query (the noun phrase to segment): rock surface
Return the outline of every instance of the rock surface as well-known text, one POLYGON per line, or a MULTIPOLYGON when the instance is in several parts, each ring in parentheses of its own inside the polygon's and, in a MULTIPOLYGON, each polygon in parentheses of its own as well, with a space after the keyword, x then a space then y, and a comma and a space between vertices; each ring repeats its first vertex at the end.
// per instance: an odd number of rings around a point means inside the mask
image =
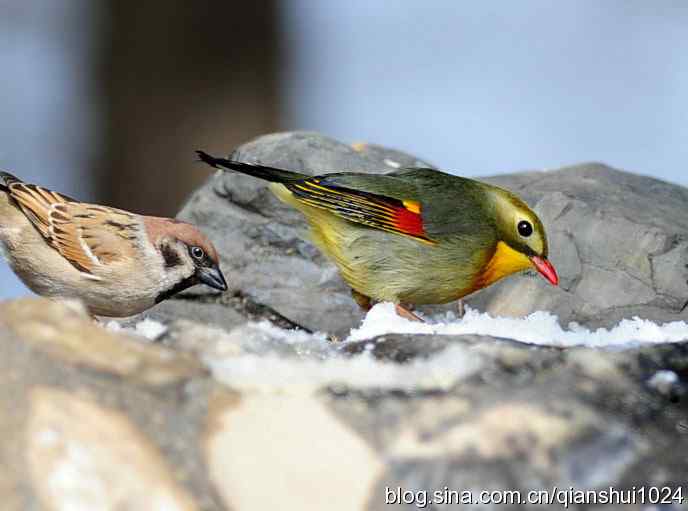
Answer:
MULTIPOLYGON (((174 321, 158 345, 127 332, 112 332, 94 324, 81 310, 39 299, 0 304, 0 464, 0 493, 5 511, 95 509, 118 510, 386 510, 397 488, 415 492, 417 502, 399 508, 416 509, 437 490, 472 491, 476 500, 481 489, 527 491, 554 487, 584 490, 654 485, 686 488, 688 437, 688 347, 684 343, 610 351, 582 348, 561 349, 531 346, 483 336, 388 335, 366 341, 338 345, 306 335, 286 341, 282 329, 250 323, 229 332, 186 320, 174 321), (105 350, 95 364, 93 350, 105 350)), ((480 507, 499 510, 499 504, 480 507)))
MULTIPOLYGON (((474 499, 484 490, 549 490, 553 488, 582 490, 660 486, 681 487, 685 501, 688 441, 688 343, 624 346, 608 349, 543 347, 480 335, 385 335, 358 342, 333 343, 325 336, 283 329, 298 326, 342 336, 361 319, 334 268, 298 236, 303 220, 275 200, 259 182, 232 175, 213 176, 188 202, 179 216, 201 224, 219 246, 224 270, 235 291, 219 296, 198 287, 142 316, 119 323, 119 330, 94 323, 78 304, 31 299, 0 303, 0 495, 3 510, 265 510, 383 510, 403 491, 415 492, 416 503, 395 506, 400 509, 502 509, 504 505, 430 505, 433 490, 471 491, 474 499), (155 342, 135 334, 146 331, 155 342)), ((562 277, 562 289, 553 289, 537 277, 514 277, 472 298, 470 303, 497 313, 519 315, 541 307, 592 326, 637 314, 653 319, 686 319, 683 311, 688 203, 685 189, 600 166, 588 165, 544 173, 531 173, 493 178, 524 195, 538 209, 550 231, 553 259, 562 277)), ((376 146, 358 145, 355 149, 314 134, 276 134, 243 146, 238 155, 303 171, 322 168, 379 170, 416 162, 414 158, 376 146)), ((571 505, 571 509, 602 509, 605 505, 571 505)), ((663 509, 688 509, 688 505, 675 502, 663 509)), ((534 509, 542 506, 514 504, 506 508, 534 509)), ((639 501, 629 509, 651 509, 639 501)))

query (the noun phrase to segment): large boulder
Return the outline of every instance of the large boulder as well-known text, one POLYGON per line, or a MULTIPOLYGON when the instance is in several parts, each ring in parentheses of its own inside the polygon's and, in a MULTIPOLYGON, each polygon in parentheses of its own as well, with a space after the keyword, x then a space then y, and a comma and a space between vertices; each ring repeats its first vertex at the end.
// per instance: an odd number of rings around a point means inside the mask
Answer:
MULTIPOLYGON (((130 331, 112 331, 94 323, 81 308, 40 300, 24 300, 0 304, 0 449, 0 496, 5 511, 78 509, 218 511, 279 509, 284 511, 381 510, 403 498, 409 504, 401 509, 459 509, 439 503, 453 491, 476 504, 485 490, 521 492, 520 499, 528 499, 531 491, 548 492, 557 487, 553 504, 562 505, 570 488, 581 491, 657 486, 671 488, 667 509, 687 509, 674 499, 677 487, 685 490, 688 442, 687 372, 688 354, 685 344, 638 347, 619 350, 536 348, 506 340, 480 336, 387 335, 355 343, 332 344, 322 336, 288 332, 265 323, 248 323, 229 331, 185 320, 172 321, 154 344, 130 331)), ((149 320, 138 324, 138 332, 151 331, 149 320)), ((502 509, 496 500, 479 509, 502 509)), ((634 510, 646 509, 636 493, 634 510)))
MULTIPOLYGON (((554 288, 533 273, 510 277, 467 299, 469 305, 496 315, 522 316, 537 310, 547 310, 557 314, 564 325, 571 320, 589 326, 610 326, 623 317, 637 316, 662 321, 688 318, 684 305, 688 300, 688 190, 683 187, 612 169, 600 164, 583 164, 554 171, 517 173, 484 179, 520 194, 540 214, 550 238, 551 259, 560 274, 561 286, 554 288)), ((205 228, 217 245, 232 288, 305 328, 343 336, 360 321, 361 314, 332 263, 322 256, 307 239, 304 217, 275 198, 264 181, 230 172, 214 174, 188 201, 178 216, 205 228)), ((232 156, 238 160, 263 163, 310 174, 338 171, 388 172, 400 166, 429 166, 423 161, 400 152, 365 144, 348 145, 314 133, 282 133, 263 136, 236 149, 232 156)))

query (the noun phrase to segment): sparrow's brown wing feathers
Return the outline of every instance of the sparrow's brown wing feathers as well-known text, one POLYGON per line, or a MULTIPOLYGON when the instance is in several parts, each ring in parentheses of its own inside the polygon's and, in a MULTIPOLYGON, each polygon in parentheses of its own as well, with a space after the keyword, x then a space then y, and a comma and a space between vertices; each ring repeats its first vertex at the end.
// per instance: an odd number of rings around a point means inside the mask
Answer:
POLYGON ((50 210, 53 204, 76 202, 68 197, 43 188, 39 186, 25 183, 7 173, 3 173, 2 176, 8 188, 10 195, 17 203, 27 217, 41 233, 46 239, 49 235, 50 221, 49 216, 50 210))
POLYGON ((421 203, 412 198, 402 199, 341 186, 330 183, 327 176, 321 176, 284 184, 300 202, 317 208, 329 210, 334 214, 352 222, 361 224, 382 230, 412 237, 427 243, 436 243, 426 234, 421 213, 421 203))
POLYGON ((59 252, 68 262, 81 272, 93 274, 97 267, 108 264, 126 257, 134 257, 135 244, 131 243, 121 244, 121 238, 135 241, 138 225, 133 215, 120 210, 77 202, 70 198, 35 185, 26 184, 11 176, 3 175, 11 196, 17 203, 27 217, 44 237, 49 245, 59 252))
POLYGON ((132 214, 116 209, 81 203, 63 203, 54 205, 50 213, 51 227, 54 244, 59 252, 73 264, 77 263, 91 273, 95 266, 106 265, 125 258, 135 259, 135 243, 139 224, 132 214), (129 240, 129 243, 121 243, 122 239, 129 240))

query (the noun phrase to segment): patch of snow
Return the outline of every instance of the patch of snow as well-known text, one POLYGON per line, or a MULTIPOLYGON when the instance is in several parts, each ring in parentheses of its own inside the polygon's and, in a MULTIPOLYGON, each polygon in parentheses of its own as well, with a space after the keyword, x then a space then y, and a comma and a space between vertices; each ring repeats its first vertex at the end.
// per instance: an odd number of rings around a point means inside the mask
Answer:
POLYGON ((401 164, 393 160, 389 159, 385 159, 382 161, 388 166, 397 169, 401 167, 401 164))
POLYGON ((431 318, 431 322, 425 323, 412 322, 398 316, 393 305, 389 303, 381 303, 374 306, 368 313, 359 328, 352 331, 346 341, 358 341, 390 333, 450 335, 473 334, 505 338, 524 343, 548 346, 565 347, 577 346, 600 347, 625 347, 647 343, 667 343, 688 340, 688 324, 682 320, 659 325, 651 321, 638 318, 624 319, 615 327, 611 329, 600 328, 592 331, 574 323, 570 323, 567 330, 561 327, 556 316, 548 312, 539 311, 522 318, 494 317, 467 307, 463 319, 457 319, 450 313, 440 317, 431 318))
POLYGON ((351 357, 334 354, 329 358, 320 360, 311 358, 286 359, 273 354, 265 356, 251 354, 225 359, 205 359, 206 363, 216 379, 235 388, 263 391, 279 390, 290 393, 314 390, 325 386, 354 385, 357 389, 374 388, 391 388, 415 390, 434 389, 449 389, 458 381, 475 374, 482 366, 480 356, 459 345, 444 350, 441 355, 405 364, 378 361, 369 352, 351 357))
POLYGON ((118 321, 114 320, 109 320, 108 322, 104 324, 104 327, 108 330, 114 332, 119 332, 123 331, 124 328, 122 326, 118 321))
POLYGON ((239 327, 228 334, 227 340, 233 339, 244 346, 244 352, 225 357, 217 357, 217 350, 210 350, 203 359, 215 378, 235 388, 262 391, 276 391, 295 393, 313 391, 326 386, 353 385, 357 388, 397 388, 413 390, 434 389, 448 389, 457 381, 475 374, 482 366, 482 357, 468 347, 461 345, 452 346, 437 356, 402 364, 376 360, 369 351, 353 356, 343 354, 339 348, 341 343, 332 343, 322 334, 310 334, 300 331, 289 331, 278 328, 265 321, 239 327), (289 351, 279 348, 279 344, 286 344, 290 347, 289 351))
MULTIPOLYGON (((495 317, 469 309, 461 320, 451 313, 431 318, 428 323, 412 322, 398 316, 392 303, 374 305, 358 328, 353 330, 343 343, 331 343, 325 334, 283 330, 266 321, 242 325, 204 345, 202 359, 217 380, 237 389, 288 393, 313 392, 325 387, 352 386, 358 389, 375 388, 391 388, 415 391, 449 389, 458 382, 479 372, 483 366, 483 356, 471 346, 457 343, 429 357, 402 364, 376 359, 368 349, 357 355, 348 355, 341 350, 342 345, 390 333, 450 335, 473 334, 494 336, 537 345, 567 347, 576 346, 625 348, 644 343, 676 342, 688 339, 688 325, 682 321, 660 325, 638 318, 622 320, 615 328, 592 331, 571 323, 566 330, 560 326, 557 317, 547 312, 537 312, 523 318, 495 317)), ((662 382, 672 378, 667 374, 658 377, 662 382)))
MULTIPOLYGON (((371 339, 384 334, 487 335, 535 345, 565 347, 579 346, 622 349, 645 343, 680 342, 688 339, 688 324, 683 321, 660 324, 638 318, 624 319, 614 328, 590 330, 574 323, 562 328, 557 317, 548 312, 536 312, 522 318, 496 317, 467 308, 464 317, 459 320, 452 312, 428 318, 428 323, 413 322, 398 316, 392 303, 376 304, 369 312, 358 329, 353 329, 345 342, 332 343, 325 334, 281 329, 266 321, 246 323, 228 332, 220 329, 194 323, 193 339, 202 340, 193 346, 217 380, 240 390, 290 393, 315 392, 324 387, 389 388, 417 391, 449 389, 458 382, 479 372, 483 366, 483 355, 469 345, 457 343, 431 356, 402 364, 376 359, 369 349, 352 356, 340 349, 348 343, 371 339)), ((131 333, 150 339, 158 339, 168 328, 152 319, 144 319, 131 328, 111 320, 105 325, 109 330, 131 333)), ((660 371, 647 383, 656 388, 669 388, 679 378, 672 371, 660 371)))
POLYGON ((150 340, 156 340, 161 336, 167 331, 167 327, 161 323, 157 321, 153 320, 149 318, 146 318, 136 324, 135 329, 136 333, 150 340))
POLYGON ((670 392, 673 386, 679 381, 679 377, 674 371, 666 370, 659 370, 648 380, 647 384, 658 391, 665 394, 670 392))
POLYGON ((143 320, 138 322, 133 328, 124 326, 115 320, 111 320, 104 324, 106 329, 115 332, 123 332, 132 334, 152 341, 156 340, 167 331, 167 326, 166 326, 159 322, 145 317, 143 320))

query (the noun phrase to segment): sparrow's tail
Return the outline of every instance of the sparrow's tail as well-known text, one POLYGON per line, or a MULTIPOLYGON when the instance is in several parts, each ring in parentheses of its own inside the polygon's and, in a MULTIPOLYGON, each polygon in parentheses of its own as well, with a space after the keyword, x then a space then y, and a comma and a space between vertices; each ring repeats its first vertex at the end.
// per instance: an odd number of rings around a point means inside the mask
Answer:
POLYGON ((259 164, 246 163, 228 159, 214 157, 198 149, 197 153, 201 161, 215 168, 235 171, 265 180, 270 182, 283 183, 288 183, 305 179, 309 176, 303 174, 261 165, 259 164))

